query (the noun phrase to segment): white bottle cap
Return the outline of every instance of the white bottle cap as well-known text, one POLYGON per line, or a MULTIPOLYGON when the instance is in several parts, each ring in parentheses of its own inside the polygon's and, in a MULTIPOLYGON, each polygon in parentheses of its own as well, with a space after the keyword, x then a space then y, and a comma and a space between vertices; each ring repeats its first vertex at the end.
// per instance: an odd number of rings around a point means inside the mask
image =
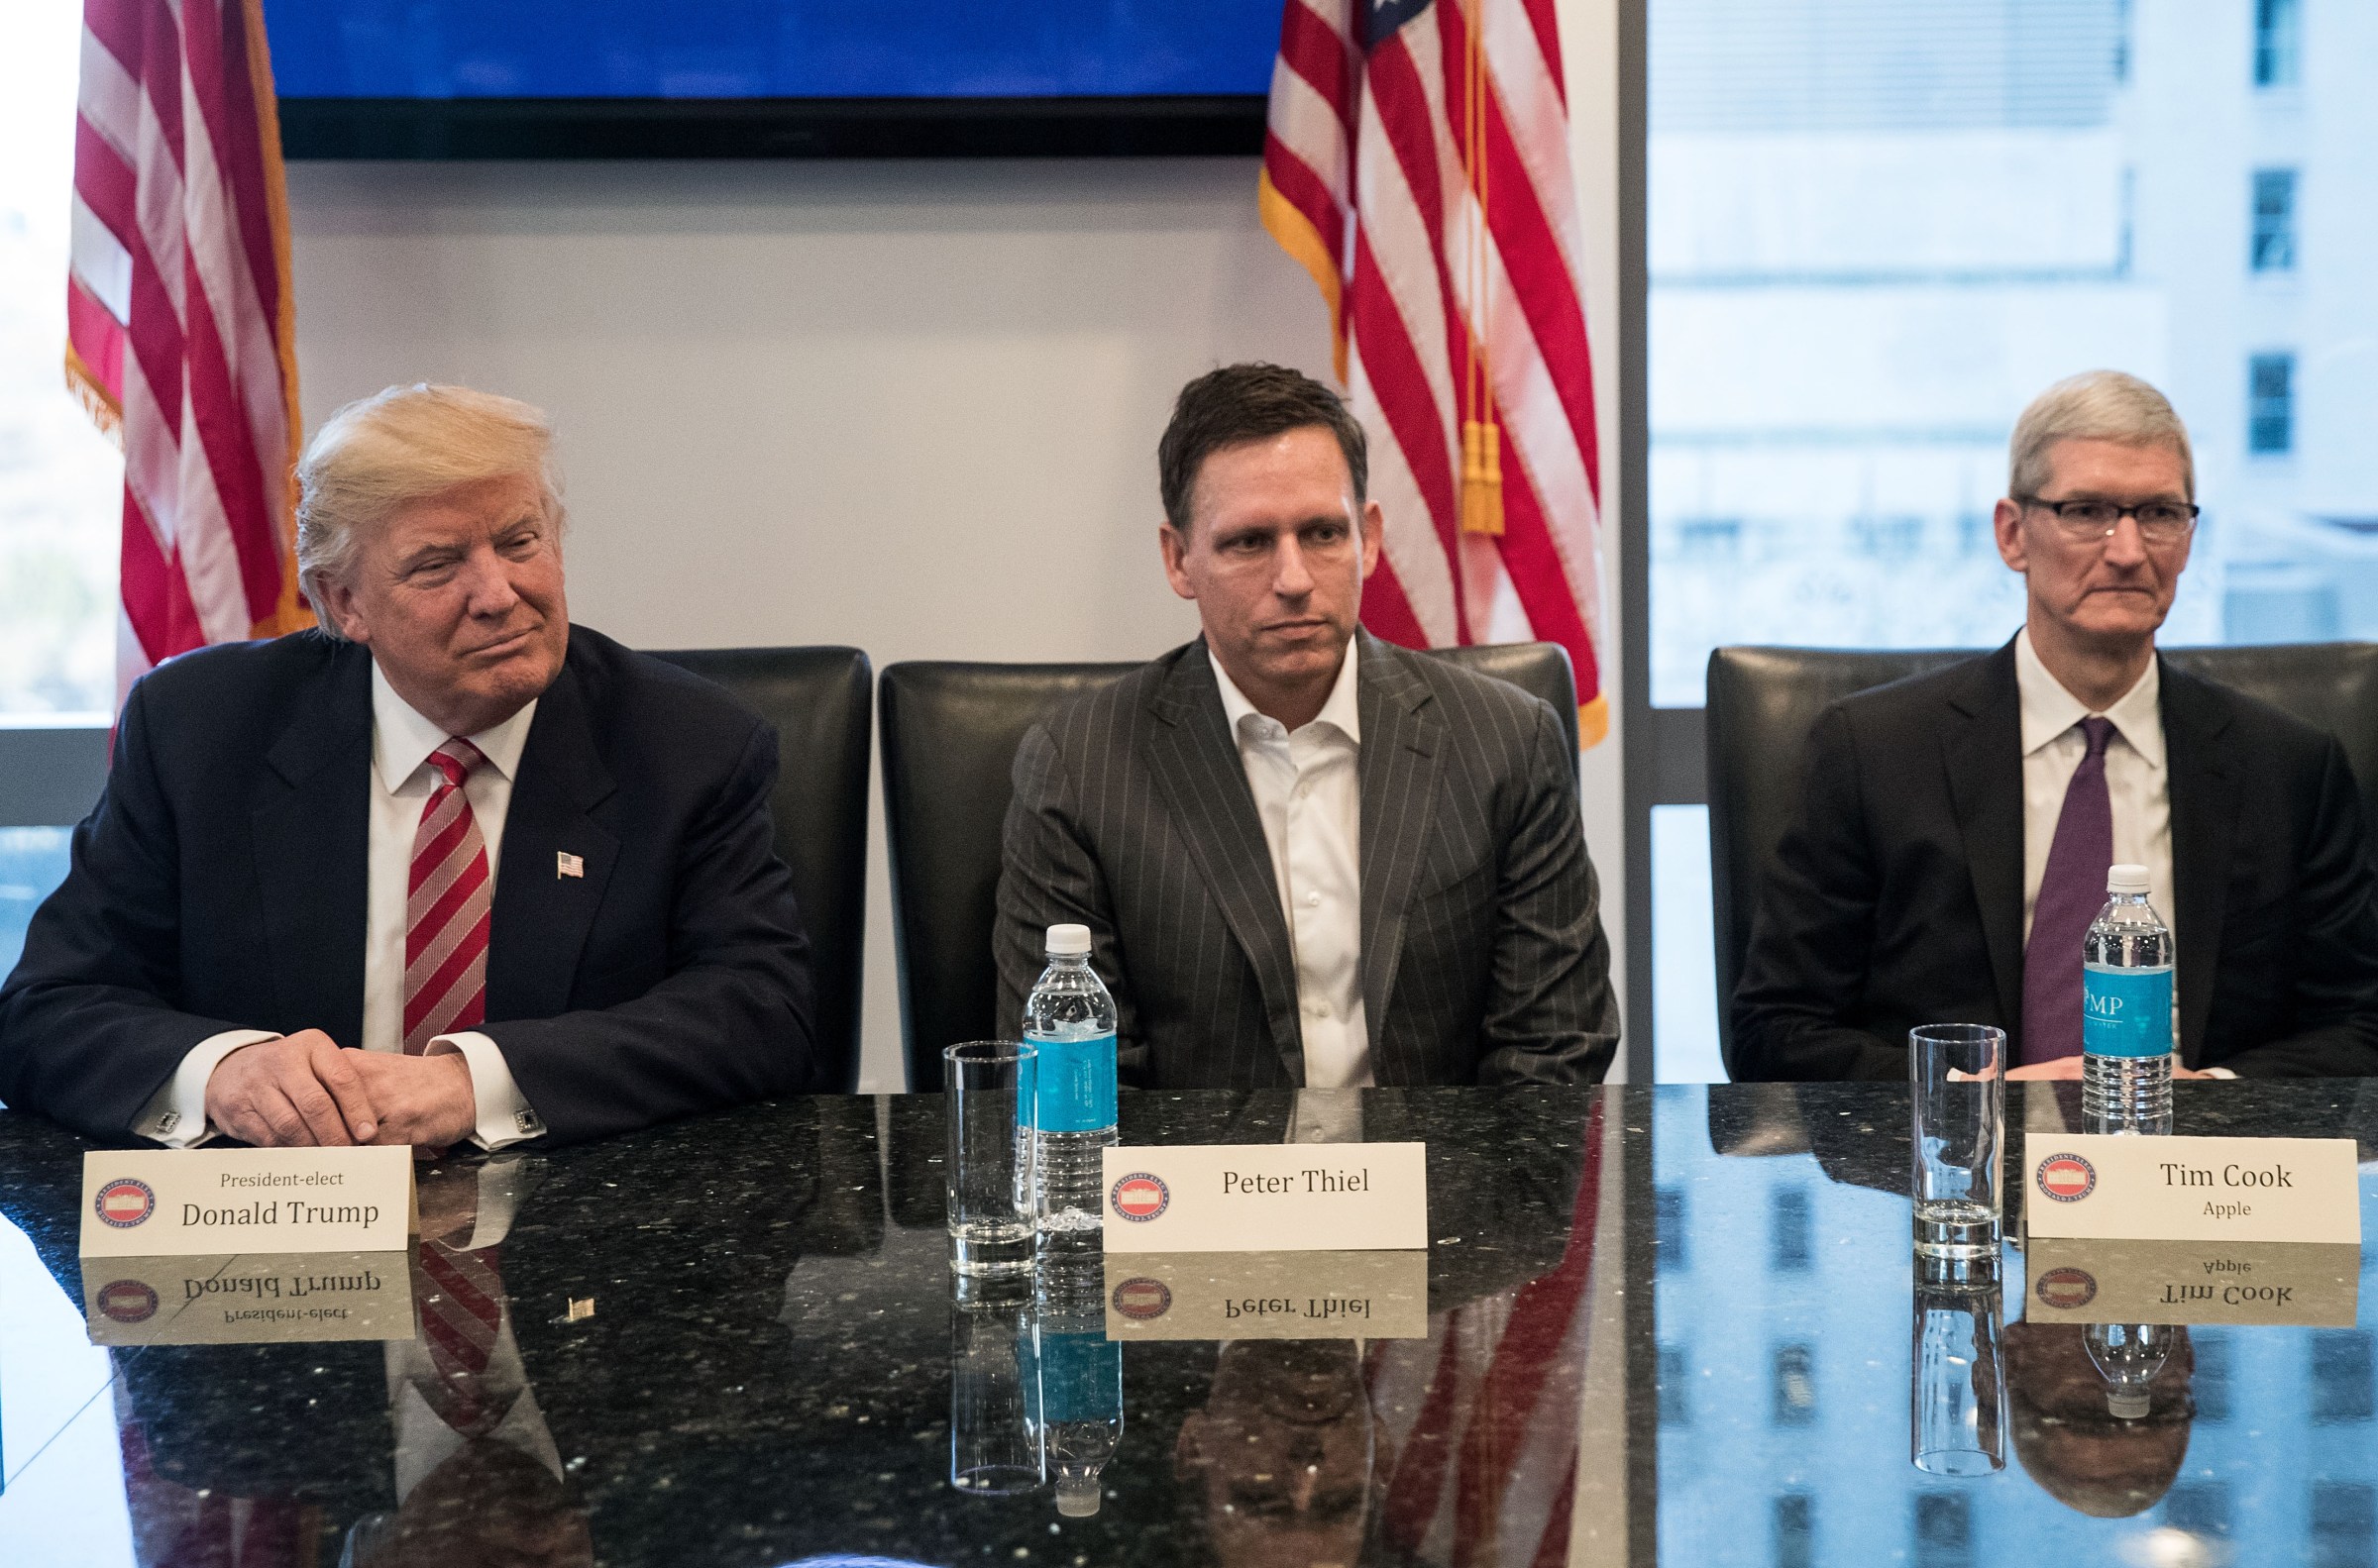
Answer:
POLYGON ((2144 865, 2128 864, 2115 864, 2109 868, 2108 876, 2108 889, 2109 893, 2124 894, 2140 894, 2150 891, 2150 879, 2148 870, 2144 865))
POLYGON ((2126 1390, 2108 1390, 2108 1413, 2119 1420, 2137 1420, 2145 1418, 2150 1413, 2151 1398, 2145 1391, 2126 1390))
POLYGON ((1048 927, 1046 935, 1046 953, 1051 956, 1068 956, 1089 954, 1092 950, 1092 939, 1090 929, 1084 924, 1059 924, 1048 927))
MULTIPOLYGON (((1102 1491, 1099 1477, 1095 1474, 1085 1476, 1068 1474, 1058 1477, 1055 1488, 1055 1499, 1060 1516, 1073 1518, 1094 1516, 1099 1513, 1102 1501, 1102 1491)), ((1059 929, 1086 929, 1078 926, 1059 929)))

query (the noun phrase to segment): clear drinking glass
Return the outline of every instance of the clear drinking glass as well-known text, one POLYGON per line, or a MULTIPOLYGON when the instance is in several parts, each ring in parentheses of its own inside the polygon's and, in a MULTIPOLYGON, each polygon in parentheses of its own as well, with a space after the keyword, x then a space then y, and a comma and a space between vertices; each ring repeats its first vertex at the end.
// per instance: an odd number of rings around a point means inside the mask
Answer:
POLYGON ((1911 1192, 1914 1213, 1914 1246, 1918 1261, 1932 1264, 1934 1279, 1996 1275, 2000 1237, 2005 1036, 1998 1027, 1947 1023, 1910 1030, 1913 1116, 1911 1192))
POLYGON ((1989 1475, 2003 1468, 2005 1384, 2001 1347, 2002 1306, 2000 1291, 1931 1288, 1917 1284, 1911 1331, 1910 1457, 1917 1470, 1947 1478, 1989 1475))
POLYGON ((1033 1195, 1036 1164, 1033 1113, 1036 1097, 1036 1050, 1030 1043, 984 1041, 955 1044, 944 1050, 947 1126, 946 1196, 952 1269, 964 1276, 1004 1276, 1029 1273, 1033 1260, 1033 1195))
POLYGON ((950 1483, 961 1495, 1011 1496, 1039 1487, 1045 1475, 1040 1439, 1039 1388, 1033 1352, 1032 1297, 1027 1281, 982 1281, 960 1276, 952 1307, 951 1345, 950 1483))

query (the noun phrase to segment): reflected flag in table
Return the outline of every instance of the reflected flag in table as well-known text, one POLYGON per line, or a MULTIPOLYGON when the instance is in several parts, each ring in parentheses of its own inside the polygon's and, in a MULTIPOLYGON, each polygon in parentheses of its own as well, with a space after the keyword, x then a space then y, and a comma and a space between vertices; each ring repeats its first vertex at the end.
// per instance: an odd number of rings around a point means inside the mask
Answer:
POLYGON ((1377 634, 1408 646, 1435 647, 1537 638, 1562 643, 1574 666, 1584 745, 1605 735, 1599 470, 1592 369, 1580 286, 1583 238, 1569 157, 1568 112, 1554 0, 1287 0, 1270 93, 1259 206, 1267 230, 1313 276, 1330 306, 1339 376, 1370 439, 1370 494, 1384 509, 1383 566, 1364 588, 1361 619, 1377 634))
POLYGON ((295 582, 290 475, 298 435, 288 239, 276 111, 260 0, 85 0, 72 202, 66 365, 69 384, 125 451, 119 689, 164 658, 207 644, 274 634, 310 623, 295 582))

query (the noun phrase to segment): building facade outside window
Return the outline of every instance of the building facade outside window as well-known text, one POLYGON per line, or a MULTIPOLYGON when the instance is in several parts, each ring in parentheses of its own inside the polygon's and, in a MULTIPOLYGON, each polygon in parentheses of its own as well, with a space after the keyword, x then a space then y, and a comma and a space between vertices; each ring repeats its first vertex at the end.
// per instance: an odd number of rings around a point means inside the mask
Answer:
POLYGON ((2253 80, 2257 87, 2279 87, 2295 85, 2301 73, 2301 0, 2254 0, 2253 80))

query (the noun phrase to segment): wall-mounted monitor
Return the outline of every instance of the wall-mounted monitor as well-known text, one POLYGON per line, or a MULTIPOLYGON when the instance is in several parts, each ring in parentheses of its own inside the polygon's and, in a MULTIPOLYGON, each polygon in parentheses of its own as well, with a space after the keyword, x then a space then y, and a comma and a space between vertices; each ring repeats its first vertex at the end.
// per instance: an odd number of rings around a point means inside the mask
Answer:
POLYGON ((1250 155, 1260 152, 1264 102, 1279 36, 1281 0, 267 0, 267 18, 287 157, 396 158, 1250 155))

